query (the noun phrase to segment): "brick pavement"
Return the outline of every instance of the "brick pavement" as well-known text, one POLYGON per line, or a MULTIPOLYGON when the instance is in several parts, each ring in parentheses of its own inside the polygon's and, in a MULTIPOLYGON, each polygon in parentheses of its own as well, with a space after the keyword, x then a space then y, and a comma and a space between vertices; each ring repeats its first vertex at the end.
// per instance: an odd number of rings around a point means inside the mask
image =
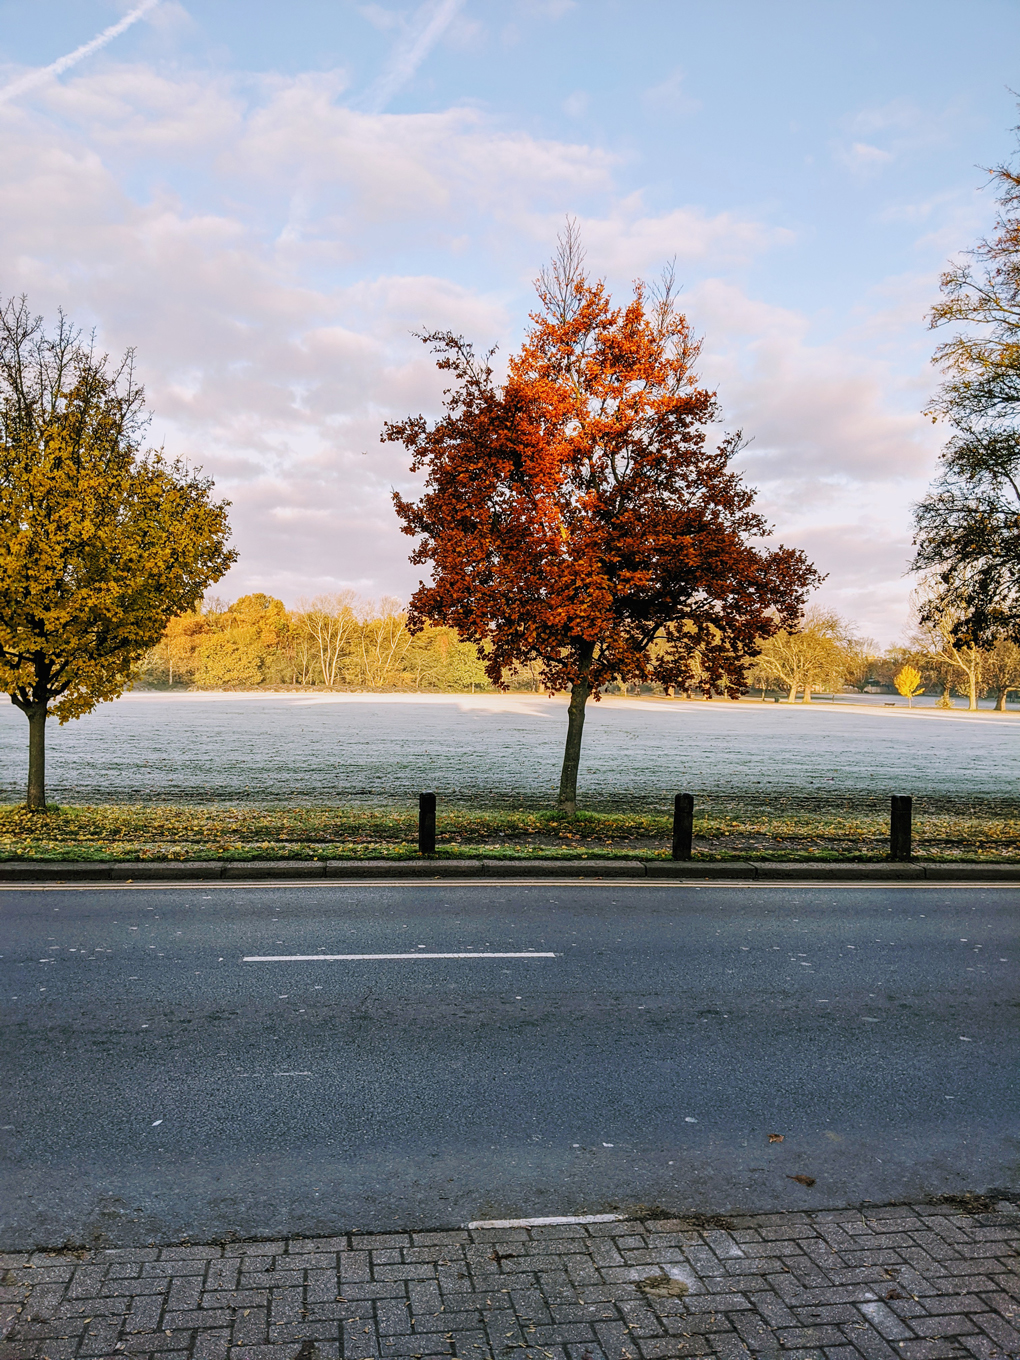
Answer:
POLYGON ((959 1205, 867 1206, 854 1210, 501 1229, 394 1233, 197 1246, 0 1255, 0 1360, 142 1360, 417 1360, 453 1356, 468 1360, 663 1360, 703 1356, 725 1360, 783 1356, 791 1360, 1014 1360, 1020 1359, 1020 1211, 1006 1200, 984 1212, 962 1212, 959 1205))

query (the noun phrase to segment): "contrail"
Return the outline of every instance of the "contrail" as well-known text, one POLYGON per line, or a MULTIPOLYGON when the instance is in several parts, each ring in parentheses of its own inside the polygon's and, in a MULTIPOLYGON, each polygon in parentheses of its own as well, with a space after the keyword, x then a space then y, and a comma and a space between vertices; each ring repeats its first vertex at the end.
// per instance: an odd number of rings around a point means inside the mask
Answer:
POLYGON ((413 25, 424 24, 408 41, 397 47, 388 66, 366 96, 365 105, 369 112, 378 113, 382 111, 396 92, 410 79, 443 34, 463 4, 465 0, 430 0, 416 12, 413 25))
POLYGON ((47 66, 30 72, 0 90, 0 103, 5 102, 56 76, 102 48, 158 4, 161 0, 144 0, 121 19, 101 32, 98 36, 47 66))

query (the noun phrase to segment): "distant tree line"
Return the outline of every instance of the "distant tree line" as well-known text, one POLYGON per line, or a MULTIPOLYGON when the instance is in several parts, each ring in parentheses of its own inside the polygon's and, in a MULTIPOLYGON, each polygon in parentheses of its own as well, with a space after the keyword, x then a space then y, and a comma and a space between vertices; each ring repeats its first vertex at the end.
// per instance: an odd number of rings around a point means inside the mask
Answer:
POLYGON ((453 628, 430 626, 413 635, 407 627, 407 617, 397 600, 365 601, 349 590, 305 600, 289 611, 281 601, 263 593, 247 595, 229 605, 213 597, 192 611, 170 620, 159 643, 142 658, 135 683, 156 688, 238 689, 300 687, 366 691, 466 691, 492 688, 473 644, 463 642, 453 628))
MULTIPOLYGON (((427 625, 411 634, 405 610, 397 600, 366 601, 349 591, 302 600, 293 610, 267 594, 251 594, 229 605, 214 598, 169 622, 160 642, 141 660, 135 684, 160 689, 241 690, 298 687, 371 692, 494 692, 475 644, 463 641, 452 627, 427 625)), ((881 651, 838 613, 817 607, 807 609, 797 630, 782 630, 765 640, 747 675, 750 689, 765 695, 782 694, 790 701, 810 702, 813 694, 899 690, 903 695, 936 694, 944 707, 961 694, 976 709, 979 698, 993 698, 1002 710, 1010 693, 1020 691, 1020 646, 1002 638, 984 650, 956 643, 949 616, 937 625, 923 621, 924 600, 915 601, 912 628, 905 643, 881 651)), ((605 681, 603 694, 656 693, 676 697, 724 697, 695 653, 690 685, 680 688, 652 682, 605 681)), ((508 669, 503 680, 511 691, 547 693, 540 666, 524 665, 508 669)))

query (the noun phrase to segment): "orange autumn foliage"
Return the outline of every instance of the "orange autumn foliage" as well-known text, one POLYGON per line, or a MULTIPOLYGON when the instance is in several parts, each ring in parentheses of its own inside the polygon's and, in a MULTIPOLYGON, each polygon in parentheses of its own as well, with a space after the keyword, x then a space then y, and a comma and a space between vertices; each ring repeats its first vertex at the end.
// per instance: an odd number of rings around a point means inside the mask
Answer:
POLYGON ((699 386, 693 368, 699 348, 673 298, 671 277, 652 293, 639 282, 627 307, 614 307, 603 283, 586 277, 576 237, 570 228, 552 268, 537 283, 541 306, 502 386, 495 383, 488 355, 479 360, 464 339, 442 331, 424 336, 454 380, 445 400, 445 416, 431 425, 421 416, 386 425, 382 438, 405 444, 413 471, 425 471, 426 487, 418 502, 393 496, 405 533, 420 538, 410 561, 432 566, 432 584, 420 584, 410 603, 411 626, 441 621, 480 646, 494 684, 513 666, 539 662, 544 683, 552 691, 570 690, 572 703, 559 805, 573 813, 585 701, 611 679, 740 692, 760 640, 782 627, 793 628, 817 574, 800 551, 754 546, 769 528, 753 507, 754 494, 729 467, 741 440, 737 434, 710 449, 704 431, 719 415, 714 394, 699 386))

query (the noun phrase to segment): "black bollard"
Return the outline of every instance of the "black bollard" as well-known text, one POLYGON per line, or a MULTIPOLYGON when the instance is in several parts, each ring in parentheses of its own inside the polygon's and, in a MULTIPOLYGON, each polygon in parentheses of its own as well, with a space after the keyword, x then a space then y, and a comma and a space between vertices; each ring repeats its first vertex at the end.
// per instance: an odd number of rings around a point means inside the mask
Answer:
POLYGON ((671 855, 673 860, 688 860, 692 859, 693 839, 693 794, 676 794, 674 801, 674 812, 671 855))
POLYGON ((424 855, 431 855, 435 853, 436 845, 436 794, 431 792, 420 793, 419 800, 418 853, 424 855))
POLYGON ((908 796, 895 796, 891 797, 890 840, 890 859, 900 861, 910 860, 912 852, 912 798, 908 796))

